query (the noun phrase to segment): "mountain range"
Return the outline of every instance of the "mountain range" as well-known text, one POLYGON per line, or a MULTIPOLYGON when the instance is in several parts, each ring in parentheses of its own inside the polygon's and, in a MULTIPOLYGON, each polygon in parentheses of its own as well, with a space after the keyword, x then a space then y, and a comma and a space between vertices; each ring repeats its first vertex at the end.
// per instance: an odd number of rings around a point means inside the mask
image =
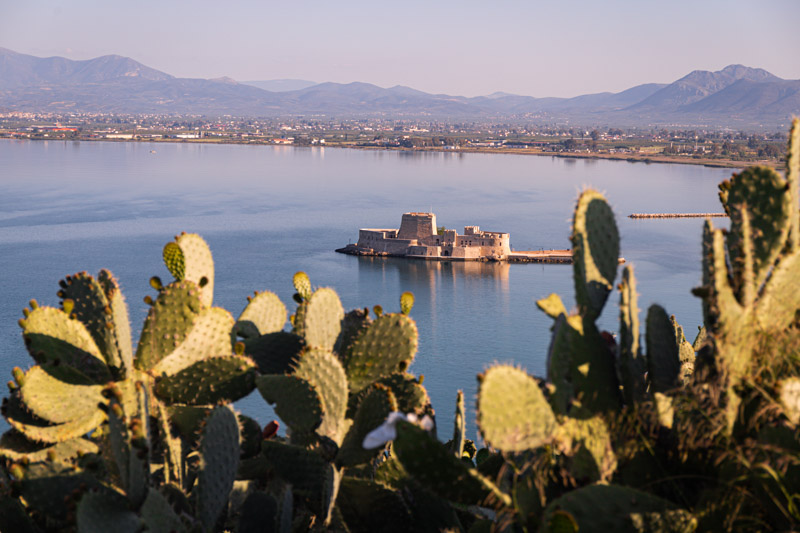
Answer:
POLYGON ((126 57, 111 55, 80 61, 59 57, 41 58, 0 48, 0 111, 139 113, 255 116, 324 115, 328 117, 357 117, 378 116, 395 118, 468 119, 506 119, 539 122, 569 122, 585 125, 661 125, 755 127, 775 128, 785 126, 793 115, 800 114, 800 80, 784 80, 762 69, 731 65, 719 71, 694 71, 670 84, 650 83, 636 86, 618 93, 605 92, 568 98, 522 96, 499 92, 487 96, 467 97, 428 93, 404 86, 383 88, 367 83, 316 83, 305 80, 274 80, 239 82, 230 78, 204 79, 179 78, 146 66, 126 57))

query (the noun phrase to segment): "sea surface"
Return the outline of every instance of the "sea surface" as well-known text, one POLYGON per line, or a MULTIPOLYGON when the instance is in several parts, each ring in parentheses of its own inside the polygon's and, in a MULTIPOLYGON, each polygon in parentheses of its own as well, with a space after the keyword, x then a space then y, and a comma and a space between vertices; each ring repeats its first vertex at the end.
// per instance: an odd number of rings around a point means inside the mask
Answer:
MULTIPOLYGON (((398 227, 403 211, 434 211, 439 224, 463 232, 463 225, 477 225, 486 230, 510 232, 514 250, 567 248, 572 212, 578 193, 589 186, 604 193, 615 211, 620 230, 622 256, 636 269, 642 320, 648 304, 659 303, 683 325, 691 342, 702 319, 700 301, 689 293, 699 283, 702 219, 632 220, 626 216, 634 212, 718 212, 717 186, 732 170, 673 164, 654 164, 517 155, 379 151, 259 146, 2 140, 0 150, 0 375, 11 379, 11 368, 31 366, 17 323, 29 299, 57 307, 58 280, 71 273, 108 268, 117 276, 126 296, 136 339, 148 309, 142 298, 154 292, 147 282, 152 275, 171 279, 160 258, 163 245, 181 231, 200 233, 213 249, 216 267, 215 303, 237 316, 254 290, 272 290, 293 310, 291 275, 300 269, 308 273, 314 285, 336 288, 346 309, 380 304, 385 311, 398 311, 401 292, 412 291, 417 299, 412 313, 420 332, 419 352, 409 370, 422 375, 437 412, 440 437, 450 434, 457 389, 463 389, 468 401, 468 432, 474 437, 476 375, 495 362, 510 362, 543 377, 552 321, 535 307, 535 300, 556 291, 568 307, 575 306, 571 265, 428 262, 387 258, 361 258, 334 253, 334 249, 357 240, 359 227, 398 227)), ((265 423, 275 415, 257 392, 236 404, 239 409, 265 423)), ((611 296, 599 324, 611 332, 618 330, 617 293, 611 296)))

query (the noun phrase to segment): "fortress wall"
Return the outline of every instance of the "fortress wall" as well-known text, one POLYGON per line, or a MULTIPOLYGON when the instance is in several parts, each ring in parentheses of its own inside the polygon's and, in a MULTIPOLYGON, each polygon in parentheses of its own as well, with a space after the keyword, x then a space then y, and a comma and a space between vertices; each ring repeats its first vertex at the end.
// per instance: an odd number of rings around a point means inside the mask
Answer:
POLYGON ((453 247, 452 257, 457 259, 472 260, 478 260, 481 256, 480 247, 453 247))
POLYGON ((407 253, 408 255, 430 257, 440 257, 440 247, 436 246, 430 246, 419 245, 415 246, 408 247, 407 253))
POLYGON ((379 238, 397 238, 397 229, 359 229, 359 242, 363 239, 371 239, 373 240, 379 238))
POLYGON ((415 246, 419 243, 415 240, 393 239, 389 239, 375 242, 373 246, 369 246, 377 252, 379 252, 397 255, 402 255, 406 254, 409 247, 411 246, 415 246))
POLYGON ((431 213, 406 213, 402 215, 401 226, 398 233, 398 238, 403 239, 421 239, 428 236, 435 235, 437 232, 435 215, 431 213))

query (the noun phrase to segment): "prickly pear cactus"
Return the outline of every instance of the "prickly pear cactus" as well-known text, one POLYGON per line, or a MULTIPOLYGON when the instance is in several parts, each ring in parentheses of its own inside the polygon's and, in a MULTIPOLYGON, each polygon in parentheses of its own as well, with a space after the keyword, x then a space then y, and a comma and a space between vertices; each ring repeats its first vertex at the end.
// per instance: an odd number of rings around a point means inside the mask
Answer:
POLYGON ((541 309, 557 321, 548 354, 548 380, 557 388, 551 402, 557 413, 565 413, 573 399, 596 412, 618 409, 621 403, 615 363, 615 355, 603 338, 595 323, 613 287, 619 257, 619 235, 612 211, 601 194, 590 189, 580 194, 573 218, 573 269, 578 313, 567 316, 565 307, 557 294, 536 302, 541 309))
POLYGON ((694 291, 703 298, 705 321, 716 367, 729 378, 732 388, 749 373, 757 331, 781 332, 796 320, 796 311, 800 306, 800 245, 800 214, 798 210, 798 182, 800 178, 800 121, 795 118, 790 134, 786 174, 783 178, 775 170, 765 167, 754 167, 737 174, 720 186, 720 198, 731 219, 731 226, 728 232, 714 228, 710 220, 705 223, 703 245, 703 286, 694 291))

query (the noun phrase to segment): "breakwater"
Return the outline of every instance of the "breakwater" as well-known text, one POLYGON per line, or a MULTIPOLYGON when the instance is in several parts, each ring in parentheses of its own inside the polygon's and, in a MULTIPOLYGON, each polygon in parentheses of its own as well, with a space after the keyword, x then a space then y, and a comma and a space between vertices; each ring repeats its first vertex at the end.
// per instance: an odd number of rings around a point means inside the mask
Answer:
POLYGON ((668 218, 704 218, 727 217, 727 214, 723 213, 634 213, 629 215, 629 218, 635 219, 668 218))

